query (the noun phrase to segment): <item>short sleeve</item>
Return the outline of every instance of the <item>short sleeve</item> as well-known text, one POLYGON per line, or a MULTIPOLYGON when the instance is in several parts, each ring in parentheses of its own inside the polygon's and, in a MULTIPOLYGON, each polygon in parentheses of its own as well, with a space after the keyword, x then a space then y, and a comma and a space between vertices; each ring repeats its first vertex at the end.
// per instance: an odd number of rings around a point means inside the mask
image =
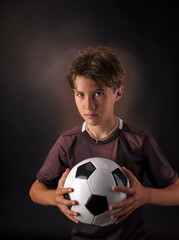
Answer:
POLYGON ((144 165, 145 170, 147 175, 154 186, 157 187, 162 188, 174 183, 177 179, 178 178, 177 174, 173 169, 171 166, 163 153, 156 142, 150 135, 146 134, 144 141, 143 149, 144 165))
POLYGON ((66 153, 63 146, 64 145, 62 136, 61 135, 51 149, 45 161, 40 170, 37 174, 37 180, 40 182, 42 182, 47 185, 51 187, 56 187, 58 183, 58 181, 60 177, 67 167, 68 167, 66 163, 66 153))

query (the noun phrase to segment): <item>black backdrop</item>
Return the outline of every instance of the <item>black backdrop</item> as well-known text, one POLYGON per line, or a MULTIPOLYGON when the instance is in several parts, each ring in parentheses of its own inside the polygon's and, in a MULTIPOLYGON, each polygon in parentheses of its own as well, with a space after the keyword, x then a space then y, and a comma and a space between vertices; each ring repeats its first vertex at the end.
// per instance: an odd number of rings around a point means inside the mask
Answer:
MULTIPOLYGON (((116 108, 116 114, 122 118, 136 125, 147 129, 156 140, 175 170, 179 173, 178 134, 178 76, 177 72, 178 48, 178 24, 177 9, 175 1, 146 1, 88 0, 84 1, 76 0, 24 0, 4 1, 0 0, 0 22, 1 36, 0 40, 1 112, 1 193, 0 203, 1 220, 0 231, 4 239, 10 237, 43 239, 64 239, 70 236, 71 223, 57 208, 40 206, 32 203, 28 195, 29 188, 34 180, 38 171, 51 147, 61 132, 82 121, 78 115, 73 100, 72 92, 64 86, 64 79, 67 68, 80 49, 90 46, 106 46, 115 49, 119 54, 126 72, 124 97, 116 108)), ((179 207, 169 207, 146 206, 144 210, 147 232, 156 239, 174 239, 179 237, 179 207)), ((149 184, 146 178, 145 184, 149 184)))

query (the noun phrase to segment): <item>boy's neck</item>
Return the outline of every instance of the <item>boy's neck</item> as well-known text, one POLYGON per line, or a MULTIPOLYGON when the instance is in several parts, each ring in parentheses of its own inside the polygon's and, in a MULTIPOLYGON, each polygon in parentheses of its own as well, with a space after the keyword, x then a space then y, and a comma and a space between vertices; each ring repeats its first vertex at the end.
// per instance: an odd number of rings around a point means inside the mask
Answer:
POLYGON ((94 126, 87 124, 86 125, 86 129, 89 135, 97 141, 100 141, 105 140, 110 137, 115 133, 119 126, 119 120, 118 118, 114 116, 113 121, 110 122, 112 123, 106 123, 105 126, 100 125, 94 126))

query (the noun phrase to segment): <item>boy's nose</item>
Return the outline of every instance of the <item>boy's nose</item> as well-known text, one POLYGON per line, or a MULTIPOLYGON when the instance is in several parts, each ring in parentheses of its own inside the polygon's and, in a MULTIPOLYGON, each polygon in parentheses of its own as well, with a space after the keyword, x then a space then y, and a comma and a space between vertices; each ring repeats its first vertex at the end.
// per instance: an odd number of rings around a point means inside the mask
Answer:
POLYGON ((94 110, 96 107, 95 100, 91 97, 87 97, 86 100, 86 106, 87 110, 94 110))

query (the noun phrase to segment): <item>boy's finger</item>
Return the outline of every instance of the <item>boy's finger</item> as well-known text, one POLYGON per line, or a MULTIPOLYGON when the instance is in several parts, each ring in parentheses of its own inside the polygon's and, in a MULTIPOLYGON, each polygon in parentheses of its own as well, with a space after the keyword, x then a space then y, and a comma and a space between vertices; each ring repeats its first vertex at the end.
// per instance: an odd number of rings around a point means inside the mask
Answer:
POLYGON ((119 203, 111 205, 110 207, 109 205, 109 209, 110 211, 115 210, 122 210, 120 209, 125 208, 130 205, 131 205, 131 200, 127 199, 119 203))
POLYGON ((71 206, 76 205, 79 203, 77 201, 73 200, 69 200, 64 198, 58 197, 57 196, 56 201, 57 203, 62 205, 65 206, 71 206))
POLYGON ((73 192, 74 191, 73 188, 59 188, 58 190, 57 188, 56 195, 60 195, 58 196, 62 195, 73 192))
POLYGON ((62 175, 58 183, 58 187, 56 188, 60 189, 58 188, 63 188, 65 181, 70 171, 70 170, 68 167, 66 170, 62 175))
POLYGON ((112 190, 115 191, 122 192, 128 194, 130 194, 132 190, 132 189, 128 187, 114 186, 113 185, 112 190))
POLYGON ((80 214, 77 212, 72 211, 67 208, 65 208, 61 210, 69 219, 76 223, 80 223, 79 222, 74 216, 78 216, 80 214))
POLYGON ((137 182, 137 179, 130 170, 126 169, 123 165, 122 169, 123 171, 129 179, 129 180, 131 184, 135 182, 136 180, 137 182))

